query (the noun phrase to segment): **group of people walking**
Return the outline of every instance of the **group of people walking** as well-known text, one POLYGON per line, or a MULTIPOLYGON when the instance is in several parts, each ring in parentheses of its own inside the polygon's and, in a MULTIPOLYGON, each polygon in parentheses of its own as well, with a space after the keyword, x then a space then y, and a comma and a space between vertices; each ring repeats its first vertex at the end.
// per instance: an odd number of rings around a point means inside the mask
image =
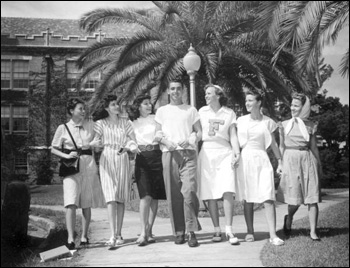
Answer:
POLYGON ((135 167, 135 177, 140 197, 140 209, 141 233, 136 242, 140 246, 156 242, 152 234, 153 225, 157 214, 158 201, 167 199, 175 244, 183 244, 187 241, 190 247, 199 246, 195 232, 202 230, 198 220, 199 200, 207 201, 209 211, 214 227, 213 242, 221 242, 222 236, 219 220, 218 200, 222 200, 225 214, 225 235, 230 244, 237 245, 239 241, 234 232, 233 213, 233 200, 243 201, 247 231, 245 241, 254 242, 254 203, 264 203, 271 244, 278 246, 285 242, 276 235, 276 224, 274 171, 266 151, 270 146, 278 162, 277 172, 282 175, 276 199, 288 204, 288 213, 284 219, 284 231, 286 235, 290 234, 294 215, 301 204, 309 205, 310 233, 311 239, 319 241, 316 231, 320 195, 319 186, 320 162, 315 137, 316 128, 313 122, 307 120, 310 110, 309 98, 302 94, 294 94, 291 109, 293 118, 278 125, 270 118, 261 113, 262 97, 258 92, 252 91, 246 92, 246 107, 249 114, 238 118, 232 109, 226 107, 227 99, 223 89, 219 86, 210 84, 205 87, 205 99, 207 104, 198 111, 193 107, 183 103, 183 85, 181 81, 174 80, 169 83, 168 90, 170 103, 159 108, 154 116, 152 112, 152 106, 149 95, 138 96, 131 108, 133 121, 121 117, 116 95, 109 95, 103 101, 103 115, 95 123, 85 121, 84 103, 76 99, 70 100, 67 109, 72 118, 66 125, 59 125, 52 143, 52 152, 65 159, 77 157, 79 152, 73 147, 72 137, 80 149, 80 173, 63 178, 64 204, 67 209, 66 218, 68 234, 68 248, 74 248, 74 232, 76 209, 83 208, 83 228, 81 244, 89 244, 87 233, 91 217, 91 207, 102 207, 106 201, 111 232, 111 236, 106 244, 110 247, 123 244, 122 229, 125 207, 125 202, 130 201, 131 174, 130 155, 136 154, 135 167), (99 166, 99 177, 92 150, 102 151, 99 166), (280 135, 280 149, 277 145, 274 133, 278 128, 280 135), (203 142, 198 156, 198 141, 203 142), (69 128, 72 138, 67 132, 69 128))

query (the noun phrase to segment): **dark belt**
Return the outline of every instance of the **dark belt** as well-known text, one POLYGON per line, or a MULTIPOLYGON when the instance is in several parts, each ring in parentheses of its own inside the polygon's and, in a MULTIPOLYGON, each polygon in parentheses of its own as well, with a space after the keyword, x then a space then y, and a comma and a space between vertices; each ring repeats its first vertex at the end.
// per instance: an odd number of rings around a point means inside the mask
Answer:
POLYGON ((138 149, 141 151, 147 151, 160 150, 160 148, 159 144, 154 145, 150 144, 146 145, 138 145, 138 149))
POLYGON ((79 155, 92 155, 92 150, 90 149, 80 150, 82 149, 77 150, 73 150, 63 149, 63 152, 67 154, 70 154, 70 152, 79 152, 79 155))
POLYGON ((309 147, 305 146, 303 147, 299 146, 301 147, 297 146, 293 146, 291 147, 287 147, 284 149, 289 150, 293 150, 308 151, 309 149, 309 147))

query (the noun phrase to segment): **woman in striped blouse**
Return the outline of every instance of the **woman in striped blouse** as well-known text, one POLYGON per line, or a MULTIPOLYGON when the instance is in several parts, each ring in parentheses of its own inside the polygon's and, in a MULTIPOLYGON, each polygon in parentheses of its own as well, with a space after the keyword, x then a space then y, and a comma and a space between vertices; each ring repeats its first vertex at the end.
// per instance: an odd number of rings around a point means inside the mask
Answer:
POLYGON ((129 201, 129 196, 131 184, 130 171, 130 165, 127 152, 137 153, 137 146, 135 136, 132 125, 130 121, 119 116, 120 112, 120 108, 117 102, 117 96, 113 95, 108 95, 103 101, 103 107, 101 115, 95 125, 95 139, 103 149, 101 154, 99 168, 102 188, 107 205, 108 214, 112 237, 106 243, 110 248, 124 243, 121 233, 123 222, 125 207, 125 202, 129 201))

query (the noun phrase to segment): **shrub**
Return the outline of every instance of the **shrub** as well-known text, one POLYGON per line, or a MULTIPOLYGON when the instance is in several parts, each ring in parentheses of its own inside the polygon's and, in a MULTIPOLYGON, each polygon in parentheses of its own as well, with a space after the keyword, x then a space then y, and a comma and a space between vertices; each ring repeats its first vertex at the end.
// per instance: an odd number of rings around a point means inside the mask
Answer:
POLYGON ((38 185, 50 185, 53 177, 53 170, 51 167, 51 161, 50 157, 47 157, 47 153, 45 152, 46 153, 42 153, 37 162, 35 170, 37 177, 36 181, 38 185))

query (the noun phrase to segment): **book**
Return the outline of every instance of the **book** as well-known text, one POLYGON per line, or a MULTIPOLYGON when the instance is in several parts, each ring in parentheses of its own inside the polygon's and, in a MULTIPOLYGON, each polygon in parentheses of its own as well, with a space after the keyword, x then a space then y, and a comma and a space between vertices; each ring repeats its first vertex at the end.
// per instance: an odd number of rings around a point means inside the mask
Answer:
POLYGON ((41 259, 43 262, 56 259, 59 258, 71 257, 72 255, 71 251, 65 246, 61 246, 41 253, 39 254, 41 259))

